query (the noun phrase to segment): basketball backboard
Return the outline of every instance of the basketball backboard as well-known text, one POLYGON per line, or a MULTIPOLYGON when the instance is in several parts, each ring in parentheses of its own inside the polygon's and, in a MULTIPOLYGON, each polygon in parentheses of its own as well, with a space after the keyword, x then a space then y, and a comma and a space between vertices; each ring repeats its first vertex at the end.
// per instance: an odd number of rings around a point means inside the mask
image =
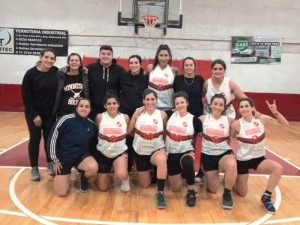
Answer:
POLYGON ((181 11, 182 0, 120 0, 120 9, 118 13, 118 26, 134 26, 135 32, 138 35, 138 28, 145 27, 142 17, 146 15, 150 15, 158 17, 158 19, 154 27, 163 29, 166 35, 166 28, 182 28, 182 23, 183 17, 181 11))

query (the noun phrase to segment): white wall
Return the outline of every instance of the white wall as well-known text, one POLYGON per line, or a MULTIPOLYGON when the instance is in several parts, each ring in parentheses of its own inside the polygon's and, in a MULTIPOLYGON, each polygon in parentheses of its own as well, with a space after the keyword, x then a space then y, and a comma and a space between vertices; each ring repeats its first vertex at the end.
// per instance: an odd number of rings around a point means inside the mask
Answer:
MULTIPOLYGON (((166 37, 160 37, 159 31, 152 37, 145 36, 141 31, 141 35, 134 36, 133 28, 117 26, 117 13, 119 9, 119 0, 0 0, 1 27, 10 27, 69 30, 69 53, 76 52, 88 56, 98 56, 99 46, 103 44, 111 44, 114 48, 114 57, 126 58, 132 54, 139 54, 143 57, 150 58, 154 57, 158 45, 164 43, 170 45, 174 59, 180 59, 188 56, 192 56, 197 59, 212 59, 220 58, 226 61, 228 66, 227 75, 235 80, 245 92, 291 93, 300 94, 300 43, 300 0, 294 0, 208 0, 183 0, 182 13, 184 17, 183 29, 168 29, 166 37), (230 64, 230 58, 231 36, 248 36, 268 36, 283 37, 283 46, 282 63, 278 65, 244 65, 230 64)), ((34 56, 0 55, 0 83, 15 84, 20 84, 26 70, 32 66, 38 58, 34 56)), ((66 57, 59 57, 56 64, 59 67, 65 65, 66 57)))

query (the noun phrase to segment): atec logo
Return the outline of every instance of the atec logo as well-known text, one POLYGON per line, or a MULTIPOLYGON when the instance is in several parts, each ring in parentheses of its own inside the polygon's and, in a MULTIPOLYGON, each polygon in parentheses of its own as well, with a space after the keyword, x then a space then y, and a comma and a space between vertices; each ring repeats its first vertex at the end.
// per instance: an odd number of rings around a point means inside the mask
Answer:
POLYGON ((14 51, 14 33, 12 29, 0 29, 0 53, 13 53, 14 51))

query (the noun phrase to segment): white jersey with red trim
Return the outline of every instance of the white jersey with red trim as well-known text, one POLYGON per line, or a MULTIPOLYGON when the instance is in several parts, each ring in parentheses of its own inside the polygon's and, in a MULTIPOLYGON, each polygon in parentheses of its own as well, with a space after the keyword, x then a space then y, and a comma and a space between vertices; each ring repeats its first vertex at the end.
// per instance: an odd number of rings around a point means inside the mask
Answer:
POLYGON ((157 99, 157 108, 163 110, 165 110, 170 109, 174 107, 173 103, 172 96, 174 92, 173 87, 174 79, 174 75, 172 71, 172 69, 168 64, 165 69, 161 69, 161 68, 158 64, 155 69, 151 71, 151 72, 149 76, 149 83, 148 88, 154 90, 157 94, 158 98, 157 99))
POLYGON ((178 154, 194 150, 194 148, 192 144, 193 138, 193 136, 195 132, 194 128, 193 121, 194 116, 193 115, 189 113, 185 116, 181 117, 178 112, 174 112, 167 122, 166 131, 167 129, 166 144, 166 148, 168 153, 174 154, 178 154))
POLYGON ((230 130, 230 125, 229 127, 228 117, 223 115, 218 119, 217 120, 210 114, 206 115, 205 119, 203 123, 203 128, 202 149, 202 153, 209 155, 220 155, 231 149, 230 144, 229 146, 228 141, 230 130))
POLYGON ((113 158, 121 154, 125 151, 127 150, 126 139, 127 129, 127 125, 126 121, 124 117, 124 114, 120 113, 114 118, 110 117, 108 113, 104 112, 103 114, 102 112, 102 119, 99 125, 98 141, 97 148, 102 154, 109 158, 113 158), (120 139, 122 140, 117 140, 120 139))
POLYGON ((226 101, 226 105, 228 105, 228 107, 226 111, 226 114, 229 118, 234 119, 235 119, 236 115, 235 110, 232 104, 231 105, 231 101, 235 99, 235 97, 231 92, 229 84, 230 79, 228 77, 224 77, 223 81, 219 88, 220 89, 215 89, 214 85, 213 87, 212 78, 208 79, 208 84, 207 91, 205 96, 204 113, 205 115, 210 113, 210 109, 209 106, 211 102, 212 97, 216 94, 221 94, 225 97, 226 101))
POLYGON ((236 156, 237 160, 244 161, 251 160, 249 159, 257 158, 261 157, 265 155, 264 141, 265 135, 265 131, 264 126, 260 120, 253 117, 253 119, 249 122, 245 121, 243 118, 239 119, 240 127, 240 131, 237 137, 239 148, 236 156))
POLYGON ((156 109, 154 113, 150 115, 146 112, 142 113, 137 119, 135 126, 135 134, 133 142, 133 147, 136 153, 140 155, 150 155, 155 151, 166 146, 165 145, 163 138, 163 130, 164 132, 163 120, 161 116, 161 111, 156 109))

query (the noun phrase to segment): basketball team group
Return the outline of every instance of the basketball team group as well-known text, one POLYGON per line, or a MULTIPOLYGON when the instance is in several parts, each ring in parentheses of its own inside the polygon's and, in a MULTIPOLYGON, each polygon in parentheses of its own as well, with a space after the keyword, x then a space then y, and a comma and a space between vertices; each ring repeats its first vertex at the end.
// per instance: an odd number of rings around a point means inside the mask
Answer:
POLYGON ((275 161, 265 158, 264 138, 266 124, 274 126, 290 124, 278 110, 275 101, 265 102, 273 116, 261 114, 255 108, 253 100, 247 97, 236 83, 225 76, 226 64, 220 58, 211 63, 211 78, 205 81, 202 76, 196 74, 196 61, 191 57, 186 57, 183 61, 183 75, 178 75, 178 69, 171 66, 172 54, 168 45, 159 45, 153 62, 144 71, 142 67, 142 58, 138 55, 133 55, 128 58, 129 72, 120 66, 113 57, 113 50, 111 46, 105 45, 100 47, 99 58, 95 63, 83 67, 80 55, 76 53, 70 54, 67 59, 67 66, 60 69, 54 66, 56 59, 56 51, 48 47, 42 51, 36 64, 26 72, 22 84, 22 95, 25 108, 25 115, 30 137, 28 149, 31 168, 31 180, 40 181, 40 175, 38 167, 39 145, 42 135, 47 158, 47 172, 54 177, 54 191, 56 195, 62 197, 69 194, 71 171, 74 166, 80 175, 80 192, 89 192, 89 178, 96 175, 97 189, 104 192, 109 190, 111 183, 110 177, 112 169, 115 177, 121 181, 120 191, 125 192, 130 191, 129 173, 134 167, 137 172, 140 188, 147 188, 153 183, 157 184, 156 204, 159 209, 167 208, 167 199, 164 193, 165 184, 167 179, 172 191, 177 192, 187 185, 186 204, 190 207, 196 206, 197 192, 195 182, 204 177, 208 193, 216 193, 220 187, 219 172, 224 172, 224 188, 221 205, 225 209, 233 209, 232 190, 240 196, 246 196, 248 189, 249 168, 270 175, 266 189, 262 191, 261 203, 268 213, 274 214, 276 210, 271 200, 272 194, 281 177, 283 167, 275 161), (202 139, 200 171, 195 175, 194 165, 195 159, 195 144, 198 136, 202 139), (237 138, 238 150, 235 155, 231 149, 230 142, 232 138, 237 138), (242 118, 236 119, 236 111, 231 103, 234 98, 239 99, 237 108, 242 118))

